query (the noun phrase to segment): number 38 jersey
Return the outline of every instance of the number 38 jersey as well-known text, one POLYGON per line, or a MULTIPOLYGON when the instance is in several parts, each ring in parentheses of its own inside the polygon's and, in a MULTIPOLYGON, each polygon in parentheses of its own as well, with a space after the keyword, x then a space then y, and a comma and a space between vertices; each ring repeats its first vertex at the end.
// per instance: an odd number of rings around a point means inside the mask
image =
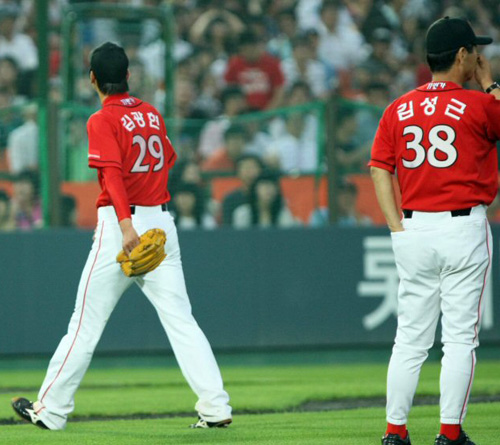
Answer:
MULTIPOLYGON (((176 159, 176 154, 166 132, 165 124, 159 112, 151 105, 127 94, 110 95, 104 102, 102 108, 90 117, 87 124, 87 129, 89 141, 89 167, 93 168, 112 167, 117 167, 122 170, 123 180, 130 205, 152 206, 159 205, 169 201, 170 197, 167 187, 168 171, 173 165, 176 159)), ((112 205, 103 176, 98 169, 98 178, 102 191, 97 201, 97 207, 112 205)))
POLYGON ((498 187, 498 168, 496 142, 500 137, 500 103, 490 94, 467 90, 451 82, 431 82, 420 87, 399 98, 385 110, 375 137, 369 165, 387 170, 393 174, 396 170, 402 197, 402 208, 430 212, 446 211, 472 207, 481 204, 489 205, 496 196, 498 187))

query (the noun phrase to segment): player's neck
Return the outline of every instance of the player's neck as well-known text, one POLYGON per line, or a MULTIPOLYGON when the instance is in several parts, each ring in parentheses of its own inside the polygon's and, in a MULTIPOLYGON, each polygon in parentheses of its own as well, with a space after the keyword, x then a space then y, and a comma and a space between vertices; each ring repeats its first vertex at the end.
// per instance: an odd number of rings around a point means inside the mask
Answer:
POLYGON ((105 100, 109 97, 108 95, 104 94, 98 89, 97 90, 97 91, 99 98, 101 102, 101 104, 103 104, 105 100))
POLYGON ((432 82, 452 82, 458 85, 462 86, 465 81, 463 78, 462 74, 453 70, 449 70, 451 71, 445 72, 433 73, 432 78, 432 82))

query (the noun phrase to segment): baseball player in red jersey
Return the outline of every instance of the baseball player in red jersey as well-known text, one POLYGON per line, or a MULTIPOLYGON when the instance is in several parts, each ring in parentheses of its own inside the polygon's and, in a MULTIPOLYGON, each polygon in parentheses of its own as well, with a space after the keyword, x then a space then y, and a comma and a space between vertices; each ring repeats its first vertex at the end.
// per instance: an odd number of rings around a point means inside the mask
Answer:
POLYGON ((435 445, 474 445, 461 427, 465 417, 474 373, 484 290, 491 265, 492 241, 485 210, 498 193, 498 174, 496 142, 500 137, 500 91, 492 79, 488 62, 477 53, 476 46, 492 43, 492 38, 476 36, 466 20, 446 17, 437 21, 429 28, 426 39, 427 59, 433 75, 432 81, 400 97, 385 110, 374 141, 370 165, 378 200, 391 232, 394 254, 400 280, 398 299, 398 327, 387 376, 387 429, 382 445, 411 444, 406 425, 422 366, 433 344, 438 320, 442 314, 442 331, 443 355, 440 382, 441 397, 440 402, 441 431, 434 441, 435 445), (396 172, 402 196, 403 219, 397 210, 391 176, 396 172), (461 85, 474 78, 486 93, 466 90, 461 85))
POLYGON ((168 173, 175 161, 176 154, 167 135, 165 125, 159 112, 149 104, 128 95, 128 58, 121 47, 108 42, 95 49, 91 57, 90 79, 102 102, 102 109, 91 116, 88 122, 89 150, 89 167, 97 169, 102 191, 97 201, 98 219, 94 242, 80 281, 75 308, 66 334, 61 341, 50 363, 36 402, 21 398, 13 399, 12 406, 18 415, 40 427, 53 430, 63 429, 74 406, 74 395, 89 365, 95 348, 110 316, 124 291, 135 281, 156 309, 184 376, 199 399, 195 406, 200 419, 191 427, 202 428, 227 426, 231 421, 231 409, 218 367, 208 341, 193 317, 184 279, 176 227, 166 207, 170 197, 167 187, 168 173), (138 234, 153 228, 163 229, 167 235, 165 250, 167 256, 155 270, 136 278, 126 278, 116 260, 116 255, 122 248, 127 254, 140 243, 138 234))

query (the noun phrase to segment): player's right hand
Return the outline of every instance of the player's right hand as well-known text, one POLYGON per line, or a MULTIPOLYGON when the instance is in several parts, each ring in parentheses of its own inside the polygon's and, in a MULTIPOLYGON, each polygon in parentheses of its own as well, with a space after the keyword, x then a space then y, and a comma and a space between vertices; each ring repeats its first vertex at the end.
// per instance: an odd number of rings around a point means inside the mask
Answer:
POLYGON ((138 235, 133 226, 130 218, 126 218, 121 220, 119 224, 123 235, 122 246, 124 252, 128 256, 135 247, 140 244, 140 239, 138 235))

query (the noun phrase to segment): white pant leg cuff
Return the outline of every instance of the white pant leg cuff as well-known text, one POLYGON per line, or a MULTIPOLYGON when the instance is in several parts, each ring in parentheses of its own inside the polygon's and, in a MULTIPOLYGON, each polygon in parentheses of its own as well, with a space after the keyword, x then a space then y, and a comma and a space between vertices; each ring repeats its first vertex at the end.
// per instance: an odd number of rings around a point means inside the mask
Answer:
POLYGON ((38 401, 33 404, 35 411, 42 422, 51 430, 61 430, 65 429, 66 425, 66 421, 61 419, 57 419, 60 421, 53 421, 53 416, 48 413, 45 405, 38 401))
POLYGON ((441 418, 440 421, 443 424, 452 424, 454 425, 459 424, 461 423, 459 418, 441 418))
POLYGON ((408 424, 407 423, 407 419, 397 419, 389 417, 386 418, 386 419, 388 423, 390 423, 394 425, 400 425, 400 426, 408 424))
POLYGON ((229 419, 232 419, 232 410, 229 406, 224 409, 218 409, 211 412, 198 410, 199 417, 206 421, 211 422, 218 422, 229 419))
POLYGON ((200 412, 198 412, 198 416, 204 420, 208 422, 212 422, 214 423, 230 419, 232 419, 232 415, 231 411, 229 411, 221 415, 220 414, 216 415, 212 415, 200 412))

